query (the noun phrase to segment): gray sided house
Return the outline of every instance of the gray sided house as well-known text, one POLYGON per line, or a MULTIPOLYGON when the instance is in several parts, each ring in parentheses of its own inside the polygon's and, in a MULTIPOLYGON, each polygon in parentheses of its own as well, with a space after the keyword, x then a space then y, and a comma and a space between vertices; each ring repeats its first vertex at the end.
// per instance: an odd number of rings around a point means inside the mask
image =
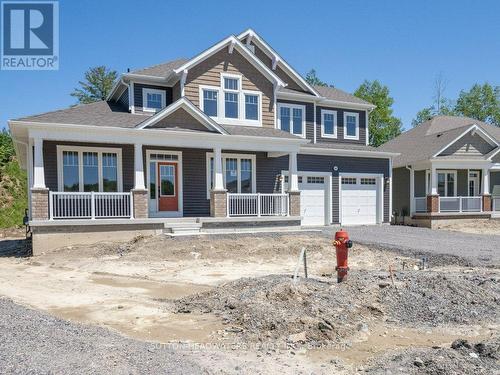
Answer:
POLYGON ((311 86, 271 47, 251 29, 237 36, 230 36, 190 59, 180 59, 122 74, 106 101, 83 105, 9 121, 18 156, 29 175, 30 220, 35 253, 72 242, 86 242, 130 237, 138 234, 162 232, 187 233, 243 226, 297 226, 342 224, 346 225, 389 223, 391 214, 391 159, 396 153, 376 150, 368 145, 368 114, 375 106, 338 89, 311 86))
POLYGON ((500 216, 500 128, 470 118, 449 116, 437 116, 432 119, 419 125, 380 147, 383 151, 401 153, 393 159, 393 208, 396 221, 432 227, 445 221, 464 219, 487 219, 500 216))

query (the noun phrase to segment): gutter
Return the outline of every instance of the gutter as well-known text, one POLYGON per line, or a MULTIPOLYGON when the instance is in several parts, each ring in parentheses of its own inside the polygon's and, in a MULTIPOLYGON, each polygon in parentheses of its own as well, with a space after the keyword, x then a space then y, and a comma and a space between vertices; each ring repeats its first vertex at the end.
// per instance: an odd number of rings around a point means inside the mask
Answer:
POLYGON ((323 105, 335 106, 343 108, 352 109, 368 110, 372 110, 376 108, 376 106, 372 104, 357 103, 341 101, 325 98, 327 97, 318 97, 297 93, 278 91, 277 94, 278 99, 284 99, 301 101, 312 102, 318 105, 325 104, 323 105))
POLYGON ((322 148, 302 146, 300 150, 300 154, 323 155, 327 155, 350 156, 371 157, 376 158, 384 158, 393 159, 391 158, 401 155, 398 153, 379 151, 359 150, 338 149, 326 148, 322 148))

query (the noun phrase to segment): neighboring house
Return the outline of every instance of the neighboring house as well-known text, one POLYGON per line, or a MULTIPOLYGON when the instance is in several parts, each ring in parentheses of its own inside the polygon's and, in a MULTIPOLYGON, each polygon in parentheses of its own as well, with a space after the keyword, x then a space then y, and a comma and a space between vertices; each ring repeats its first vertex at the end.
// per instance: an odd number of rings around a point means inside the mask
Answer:
POLYGON ((393 161, 393 205, 395 217, 406 222, 431 227, 443 220, 489 218, 500 214, 500 196, 490 195, 500 193, 500 128, 470 118, 447 116, 438 116, 421 124, 379 147, 383 151, 400 153, 393 161))
POLYGON ((175 231, 234 225, 285 225, 374 224, 390 222, 391 158, 394 154, 380 151, 368 146, 368 115, 374 105, 335 88, 311 86, 271 47, 251 29, 239 35, 228 37, 191 59, 180 59, 123 74, 105 101, 8 121, 21 163, 29 171, 30 211, 35 247, 51 247, 46 243, 58 233, 73 233, 72 238, 96 240, 103 233, 112 238, 148 231, 168 230, 175 231), (183 217, 195 218, 191 220, 171 220, 183 217))

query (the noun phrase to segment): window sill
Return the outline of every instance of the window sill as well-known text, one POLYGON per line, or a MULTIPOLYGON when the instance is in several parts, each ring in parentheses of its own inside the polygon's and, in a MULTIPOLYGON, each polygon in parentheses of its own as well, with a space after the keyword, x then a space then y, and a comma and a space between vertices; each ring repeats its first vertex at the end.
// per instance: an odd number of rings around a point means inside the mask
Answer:
POLYGON ((344 136, 344 139, 347 140, 359 140, 359 136, 344 136))
POLYGON ((337 139, 337 135, 325 134, 321 134, 321 138, 333 139, 337 139))

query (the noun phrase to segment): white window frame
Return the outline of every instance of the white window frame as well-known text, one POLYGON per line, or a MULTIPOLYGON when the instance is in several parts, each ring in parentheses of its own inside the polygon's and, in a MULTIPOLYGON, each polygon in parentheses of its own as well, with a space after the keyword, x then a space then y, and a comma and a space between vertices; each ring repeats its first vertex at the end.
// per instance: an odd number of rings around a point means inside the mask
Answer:
POLYGON ((332 138, 336 139, 337 137, 337 111, 333 110, 321 109, 320 113, 321 115, 321 137, 324 138, 332 138), (333 134, 329 134, 325 132, 324 119, 324 114, 329 114, 333 115, 333 134))
MULTIPOLYGON (((445 195, 442 196, 445 197, 450 197, 450 196, 446 194, 448 193, 447 189, 448 179, 447 175, 449 174, 453 174, 454 176, 454 193, 453 197, 457 197, 457 187, 458 183, 457 178, 457 171, 455 170, 437 170, 436 173, 437 174, 436 178, 437 183, 436 187, 439 195, 439 174, 445 174, 445 195)), ((467 188, 468 190, 468 185, 467 188)))
POLYGON ((343 126, 344 130, 344 139, 359 140, 359 113, 353 112, 344 112, 344 122, 343 126), (348 135, 347 132, 347 116, 354 116, 356 119, 356 132, 355 136, 348 135))
POLYGON ((293 117, 293 109, 301 109, 302 111, 302 132, 301 134, 297 134, 293 133, 293 121, 291 121, 290 126, 290 131, 289 129, 290 134, 298 136, 304 138, 306 137, 306 122, 305 120, 306 116, 306 112, 305 114, 306 109, 305 105, 298 104, 284 103, 279 103, 278 102, 276 115, 277 119, 277 126, 281 131, 281 118, 280 114, 281 112, 281 108, 289 108, 290 110, 290 114, 291 120, 293 117))
POLYGON ((142 91, 143 102, 142 104, 144 113, 145 112, 157 112, 166 107, 166 93, 164 90, 148 88, 143 88, 142 91), (161 96, 161 104, 162 108, 161 109, 151 108, 147 107, 147 94, 160 94, 161 96))
POLYGON ((260 91, 248 90, 243 90, 243 79, 242 75, 229 73, 220 72, 220 82, 219 86, 201 85, 199 87, 199 105, 201 110, 204 111, 203 91, 205 90, 218 91, 217 116, 210 116, 213 120, 221 124, 233 125, 256 126, 262 126, 262 94, 260 91), (238 118, 225 118, 225 93, 227 92, 238 94, 238 118), (245 95, 254 95, 258 97, 258 120, 252 120, 246 119, 245 95), (224 89, 224 78, 238 79, 238 90, 224 89))
MULTIPOLYGON (((238 192, 241 192, 241 159, 251 159, 252 163, 252 194, 256 194, 256 156, 253 154, 242 154, 222 153, 222 157, 223 177, 224 189, 226 185, 225 177, 226 175, 226 159, 231 158, 237 159, 237 178, 238 192)), ((214 157, 214 153, 207 152, 206 157, 206 165, 207 187, 207 199, 210 199, 210 195, 212 178, 213 177, 210 172, 210 160, 214 157)))
POLYGON ((83 152, 93 152, 98 153, 98 180, 99 188, 98 192, 103 192, 102 153, 117 153, 117 192, 123 192, 122 169, 122 148, 116 148, 88 147, 82 146, 57 145, 57 162, 58 184, 58 192, 64 192, 63 165, 63 152, 78 152, 79 184, 79 192, 84 192, 83 169, 83 152))

